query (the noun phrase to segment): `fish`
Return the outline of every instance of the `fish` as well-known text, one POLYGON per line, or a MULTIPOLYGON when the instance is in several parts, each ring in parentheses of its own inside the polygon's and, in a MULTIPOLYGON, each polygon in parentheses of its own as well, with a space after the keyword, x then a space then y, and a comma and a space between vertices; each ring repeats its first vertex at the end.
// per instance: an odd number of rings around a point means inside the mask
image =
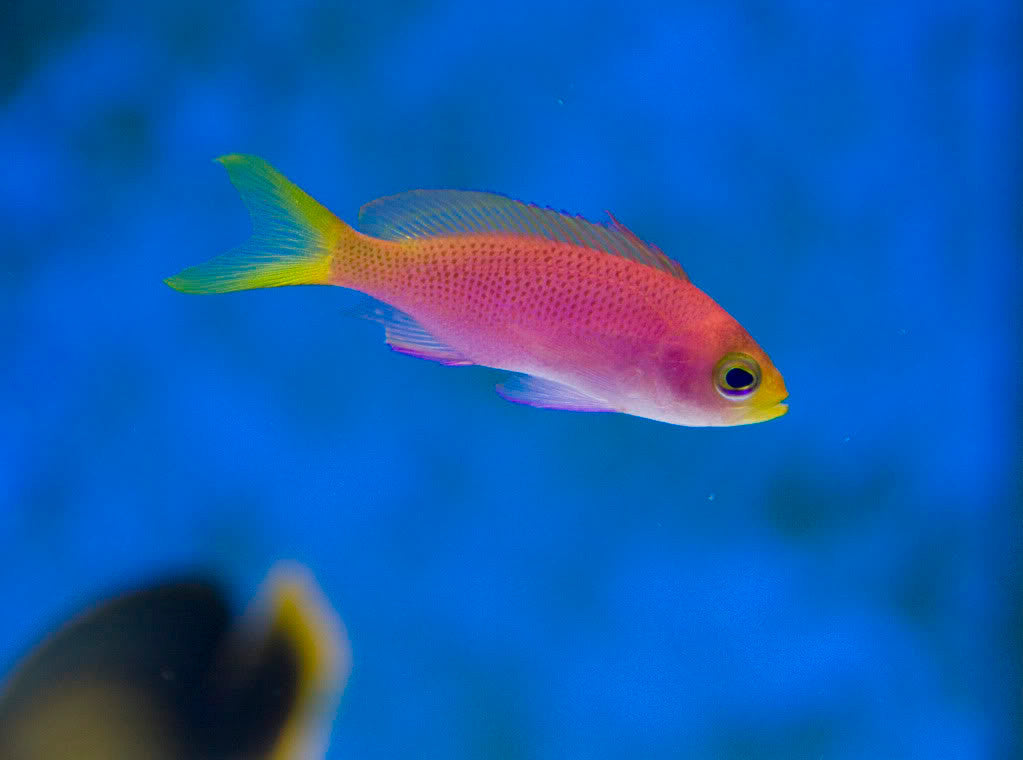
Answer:
POLYGON ((0 758, 7 760, 232 760, 310 760, 324 757, 331 721, 350 669, 351 655, 344 627, 305 567, 283 562, 272 569, 261 590, 244 614, 235 615, 223 585, 206 577, 189 575, 150 584, 107 598, 75 616, 23 657, 0 687, 0 758))
POLYGON ((251 214, 253 232, 246 244, 164 280, 171 287, 181 292, 203 294, 292 285, 332 285, 362 292, 369 297, 356 313, 384 325, 385 341, 394 351, 452 366, 481 365, 513 373, 496 387, 500 397, 534 407, 591 412, 616 412, 684 426, 731 426, 772 420, 786 413, 788 392, 782 376, 763 349, 737 321, 691 281, 679 263, 633 233, 608 212, 610 221, 600 223, 484 191, 416 190, 374 200, 360 208, 356 229, 345 223, 264 160, 252 155, 232 154, 218 158, 251 214))

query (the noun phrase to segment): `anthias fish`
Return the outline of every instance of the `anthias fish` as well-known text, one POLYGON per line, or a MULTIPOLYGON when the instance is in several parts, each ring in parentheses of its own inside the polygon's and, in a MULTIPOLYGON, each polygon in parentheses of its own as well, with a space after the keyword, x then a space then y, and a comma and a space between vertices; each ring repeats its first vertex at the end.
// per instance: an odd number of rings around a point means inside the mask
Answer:
POLYGON ((736 320, 691 282, 679 264, 614 220, 602 224, 490 193, 444 190, 418 190, 375 200, 360 209, 357 232, 260 158, 239 154, 220 158, 252 215, 253 235, 245 245, 167 279, 169 286, 188 293, 211 293, 298 284, 330 284, 361 291, 376 299, 364 315, 385 325, 386 342, 397 351, 449 365, 484 365, 517 373, 497 388, 505 399, 538 407, 623 413, 688 426, 724 426, 766 421, 787 412, 785 381, 767 355, 736 320))
POLYGON ((330 722, 349 669, 350 657, 343 627, 304 568, 287 564, 274 568, 257 602, 243 615, 235 617, 221 584, 198 577, 159 583, 109 599, 74 618, 27 655, 0 688, 0 757, 4 760, 266 760, 311 760, 324 755, 330 722))

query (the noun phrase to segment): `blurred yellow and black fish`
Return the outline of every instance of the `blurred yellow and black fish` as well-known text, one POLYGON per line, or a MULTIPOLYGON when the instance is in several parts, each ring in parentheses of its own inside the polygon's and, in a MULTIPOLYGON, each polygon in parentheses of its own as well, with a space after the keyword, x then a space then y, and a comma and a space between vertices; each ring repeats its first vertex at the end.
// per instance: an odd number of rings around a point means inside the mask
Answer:
POLYGON ((305 760, 323 756, 333 716, 350 667, 350 654, 343 626, 304 567, 289 564, 276 566, 245 615, 234 615, 222 586, 200 578, 163 583, 112 598, 74 618, 36 648, 16 666, 0 690, 0 759, 5 760, 228 760, 305 760))

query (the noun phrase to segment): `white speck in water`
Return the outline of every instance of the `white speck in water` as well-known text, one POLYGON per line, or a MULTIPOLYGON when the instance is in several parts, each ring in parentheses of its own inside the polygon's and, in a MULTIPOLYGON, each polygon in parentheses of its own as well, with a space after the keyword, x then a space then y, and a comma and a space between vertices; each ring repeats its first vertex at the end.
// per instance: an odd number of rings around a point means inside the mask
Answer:
POLYGON ((561 98, 557 98, 557 103, 559 106, 563 106, 564 104, 564 100, 561 98))
POLYGON ((173 670, 165 667, 166 668, 161 669, 160 674, 163 679, 169 681, 174 680, 175 674, 173 670))
POLYGON ((845 435, 843 439, 843 443, 848 443, 851 439, 851 435, 845 435))
POLYGON ((707 496, 707 501, 714 501, 716 497, 716 493, 712 492, 707 496))

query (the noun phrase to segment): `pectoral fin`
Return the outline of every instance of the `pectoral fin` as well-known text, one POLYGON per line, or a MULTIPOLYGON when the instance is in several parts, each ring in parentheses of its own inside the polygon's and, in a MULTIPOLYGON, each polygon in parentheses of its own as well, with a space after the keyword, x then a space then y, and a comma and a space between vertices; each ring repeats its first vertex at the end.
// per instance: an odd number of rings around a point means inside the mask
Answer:
POLYGON ((517 375, 496 386, 497 393, 506 400, 535 407, 587 412, 613 412, 618 410, 611 408, 607 401, 591 396, 568 385, 530 375, 517 375))
POLYGON ((369 299, 350 312, 353 316, 357 316, 383 325, 385 329, 385 342, 394 351, 419 358, 430 360, 449 366, 468 366, 474 362, 456 349, 440 341, 410 315, 376 299, 369 299))

